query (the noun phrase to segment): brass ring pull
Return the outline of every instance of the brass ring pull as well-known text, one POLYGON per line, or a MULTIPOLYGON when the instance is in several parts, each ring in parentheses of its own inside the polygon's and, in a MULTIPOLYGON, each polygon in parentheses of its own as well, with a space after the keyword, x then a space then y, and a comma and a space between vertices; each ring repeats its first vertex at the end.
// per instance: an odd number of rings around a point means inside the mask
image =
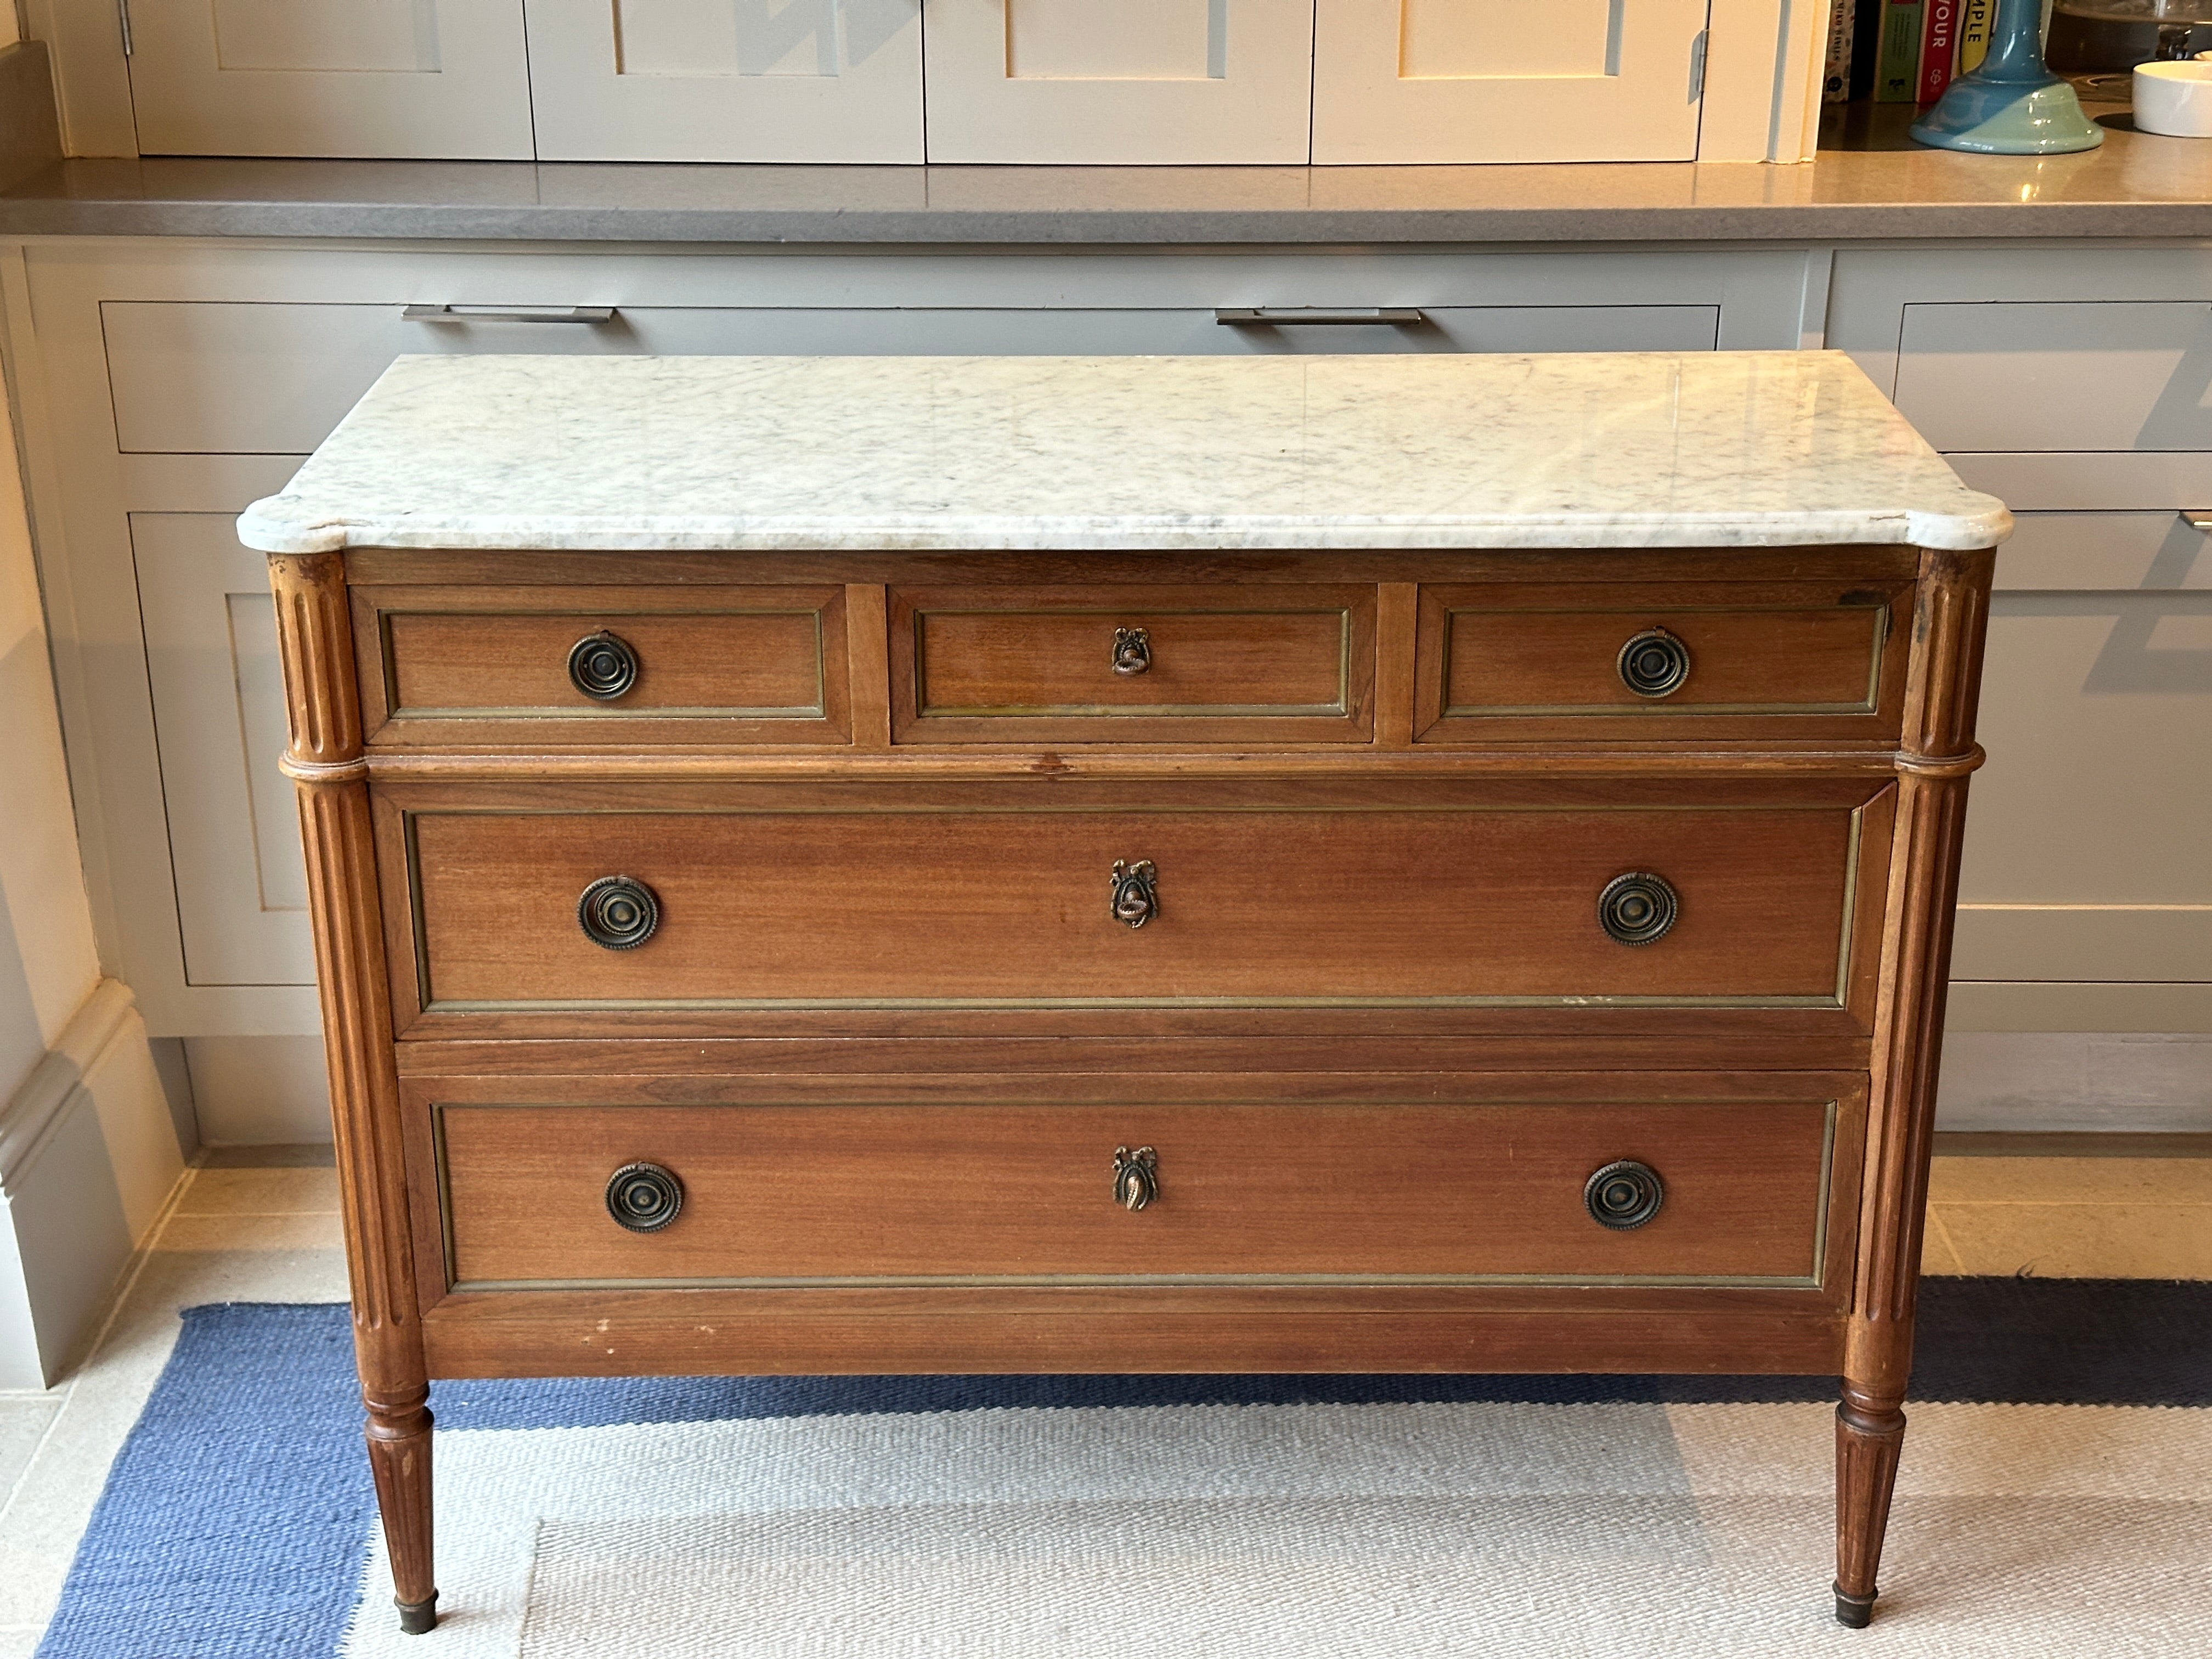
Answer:
POLYGON ((1620 1160, 1600 1168, 1587 1179, 1583 1197, 1588 1213, 1601 1225, 1613 1231, 1631 1231, 1644 1225, 1656 1216, 1664 1200, 1664 1187, 1658 1174, 1648 1165, 1632 1160, 1620 1160))
POLYGON ((623 951, 643 945, 656 932, 661 915, 657 896, 649 884, 626 875, 604 877, 589 884, 580 897, 577 912, 580 927, 592 942, 607 950, 623 951))
POLYGON ((1598 917, 1602 929, 1611 939, 1623 945, 1641 945, 1656 942, 1673 929, 1680 912, 1680 898, 1674 888, 1662 877, 1649 872, 1631 872, 1614 878, 1601 891, 1598 903, 1598 917))
POLYGON ((1113 670, 1117 675, 1132 676, 1146 672, 1152 664, 1148 632, 1143 628, 1118 628, 1115 630, 1112 660, 1113 670))
POLYGON ((1115 1150, 1113 1170, 1115 1201, 1132 1212, 1142 1210, 1158 1197, 1156 1150, 1152 1146, 1141 1146, 1133 1152, 1125 1146, 1115 1150))
POLYGON ((585 696, 597 702, 613 702, 625 696, 635 685, 641 666, 635 647, 612 632, 603 629, 577 641, 568 655, 568 670, 572 684, 585 696))
POLYGON ((684 1190, 678 1176, 663 1165, 648 1162, 636 1162, 618 1169, 608 1182, 605 1193, 606 1208, 616 1223, 631 1232, 647 1233, 660 1231, 673 1223, 683 1207, 684 1190))
POLYGON ((1622 647, 1617 658, 1617 672, 1625 686, 1637 696, 1655 700, 1668 697, 1686 684, 1691 671, 1691 655, 1686 643, 1663 628, 1654 627, 1632 635, 1622 647))
POLYGON ((1148 860, 1129 864, 1117 860, 1112 867, 1110 910, 1113 917, 1133 929, 1139 928, 1159 914, 1155 866, 1148 860))

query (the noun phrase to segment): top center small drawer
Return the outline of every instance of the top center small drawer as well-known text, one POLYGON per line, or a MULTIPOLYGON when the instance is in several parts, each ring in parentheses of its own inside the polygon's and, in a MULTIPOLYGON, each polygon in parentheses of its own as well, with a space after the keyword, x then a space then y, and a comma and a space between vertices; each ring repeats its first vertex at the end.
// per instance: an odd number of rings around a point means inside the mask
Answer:
POLYGON ((1371 738, 1376 590, 1371 586, 1236 585, 893 587, 890 594, 891 696, 895 739, 902 743, 1279 741, 1367 743, 1371 738))

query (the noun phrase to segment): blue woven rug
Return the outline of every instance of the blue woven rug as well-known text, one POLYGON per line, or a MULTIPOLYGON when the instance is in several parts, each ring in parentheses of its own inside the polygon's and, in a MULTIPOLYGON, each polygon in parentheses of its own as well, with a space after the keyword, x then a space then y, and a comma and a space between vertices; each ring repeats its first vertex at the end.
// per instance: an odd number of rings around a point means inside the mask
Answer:
MULTIPOLYGON (((787 1584, 775 1605, 780 1615, 793 1595, 833 1599, 856 1560, 919 1549, 919 1565, 886 1568, 930 1582, 984 1570, 945 1556, 939 1522, 962 1538, 990 1535, 988 1505, 1011 1506, 1024 1516, 1022 1542, 1006 1543, 987 1564, 988 1579, 1025 1604, 1057 1594, 1085 1597, 1066 1563, 1023 1565, 1051 1527, 1065 1530, 1079 1565, 1126 1546, 1128 1528, 1145 1540, 1139 1552, 1182 1549, 1165 1535, 1214 1502, 1274 1505, 1273 1510, 1215 1515, 1213 1539, 1248 1534, 1257 1540, 1239 1559, 1307 1547, 1281 1542, 1282 1505, 1308 1501, 1306 1493, 1233 1492, 1243 1472, 1272 1465, 1273 1442, 1252 1436, 1291 1436, 1283 1468, 1311 1455, 1321 1474, 1312 1502, 1352 1505, 1382 1537, 1401 1523, 1413 1528, 1412 1553, 1463 1526, 1479 1550, 1511 1505, 1544 1499, 1507 1481, 1483 1497, 1489 1468, 1520 1458, 1557 1423, 1580 1444, 1596 1425, 1618 1447, 1641 1436, 1652 1444, 1622 1454, 1629 1463, 1644 1457, 1660 1474, 1630 1479, 1607 1501, 1662 1559, 1685 1552, 1710 1565, 1725 1555, 1706 1519, 1677 1510, 1704 1501, 1698 1438, 1710 1433, 1733 1445, 1759 1440, 1765 1418, 1727 1408, 1782 1407, 1775 1443, 1793 1449, 1804 1436, 1808 1407, 1826 1407, 1834 1398, 1832 1380, 1760 1377, 1280 1376, 1277 1376, 568 1380, 439 1383, 432 1397, 441 1433, 441 1587, 453 1618, 434 1636, 409 1642, 403 1650, 428 1659, 574 1654, 891 1651, 1010 1654, 1075 1652, 1092 1641, 1079 1610, 1032 1630, 1015 1609, 963 1609, 956 1623, 884 1631, 881 1645, 830 1614, 788 1629, 749 1614, 740 1636, 712 1634, 712 1613, 742 1601, 725 1582, 709 1608, 667 1608, 690 1641, 641 1627, 611 1642, 606 1598, 626 1606, 632 1593, 656 1605, 677 1586, 718 1577, 699 1570, 698 1555, 760 1563, 763 1573, 787 1584), (659 1506, 605 1515, 559 1490, 559 1470, 573 1460, 580 1480, 605 1482, 592 1459, 666 1458, 683 1466, 685 1483, 659 1506), (1220 1465, 1182 1492, 1158 1473, 1101 1475, 1088 1460, 1094 1443, 1160 1448, 1165 1423, 1183 1471, 1217 1456, 1220 1465), (489 1533, 514 1522, 516 1549, 538 1552, 538 1564, 506 1562, 487 1577, 454 1535, 477 1531, 465 1503, 510 1503, 489 1533), (811 1436, 866 1465, 872 1491, 865 1498, 819 1488, 817 1475, 789 1466, 811 1436), (1436 1457, 1463 1459, 1462 1474, 1427 1473, 1407 1486, 1405 1437, 1445 1448, 1436 1457), (802 1590, 791 1563, 844 1562, 829 1587, 802 1590), (879 1517, 889 1506, 905 1529, 856 1540, 857 1514, 879 1517), (910 1458, 916 1472, 914 1492, 884 1494, 910 1458), (1015 1475, 979 1474, 995 1456, 1008 1460, 1015 1475), (780 1516, 773 1539, 754 1535, 767 1514, 780 1516), (1109 1521, 1118 1543, 1090 1535, 1109 1521), (464 1506, 459 1524, 445 1512, 449 1501, 464 1506), (797 1538, 797 1514, 817 1531, 797 1538), (872 1419, 838 1431, 836 1419, 872 1419), (490 1578, 523 1587, 495 1593, 490 1578), (1455 1503, 1452 1515, 1421 1509, 1455 1503), (1121 1505, 1090 1513, 1083 1504, 1121 1505), (1491 1504, 1479 1516, 1466 1506, 1491 1504)), ((45 1659, 298 1659, 395 1650, 374 1527, 374 1504, 360 1443, 350 1338, 344 1310, 337 1306, 236 1304, 187 1310, 181 1340, 110 1474, 39 1656, 45 1659)), ((2212 1284, 1938 1278, 1923 1285, 1915 1438, 1908 1440, 1908 1486, 1916 1455, 1943 1460, 1948 1408, 1925 1403, 2122 1407, 2212 1407, 2212 1284), (1932 1421, 1935 1446, 1920 1446, 1917 1425, 1932 1421)), ((2190 1461, 2196 1441, 2172 1442, 2177 1432, 2212 1440, 2212 1418, 2121 1412, 2097 1420, 2142 1425, 2142 1455, 2172 1468, 2190 1461)), ((2074 1649, 2087 1652, 2186 1651, 2192 1615, 2168 1605, 2161 1628, 2171 1645, 2134 1646, 2108 1616, 2100 1626, 2116 1644, 2074 1649)), ((1381 1635, 1377 1652, 1462 1652, 1429 1624, 1381 1635)), ((1641 1647, 1613 1645, 1613 1653, 1720 1652, 1717 1637, 1685 1626, 1679 1647, 1656 1637, 1641 1647)), ((951 1620, 952 1613, 915 1607, 915 1595, 887 1578, 881 1594, 898 1601, 900 1618, 951 1620)), ((1791 1617, 1820 1612, 1825 1580, 1789 1587, 1791 1617)), ((1104 1631, 1121 1652, 1176 1651, 1131 1636, 1103 1608, 1104 1631)), ((1523 1531, 1570 1520, 1556 1498, 1509 1524, 1523 1531)), ((1952 1620, 1927 1624, 1947 1632, 1936 1651, 1983 1651, 1952 1620)), ((1802 1518, 1818 1558, 1828 1512, 1815 1502, 1802 1518)), ((1825 1444, 1814 1425, 1814 1443, 1803 1451, 1811 1481, 1825 1477, 1825 1444)), ((1188 1570, 1194 1543, 1170 1561, 1146 1569, 1167 1579, 1188 1570)), ((1655 1561, 1676 1583, 1706 1569, 1681 1559, 1655 1561)), ((2078 1553, 2063 1574, 2066 1594, 2079 1601, 2085 1592, 2078 1553)), ((1921 1651, 1920 1648, 1865 1645, 1885 1631, 1887 1620, 1852 1653, 1921 1651)), ((1281 1633, 1258 1632, 1252 1651, 1283 1651, 1281 1633)), ((1510 1642, 1472 1651, 1583 1651, 1576 1646, 1518 1648, 1510 1642)), ((1894 1542, 1886 1587, 1899 1592, 1902 1553, 1894 1542)), ((2046 1624, 2033 1647, 2056 1651, 2059 1633, 2046 1624)), ((1911 1624, 1891 1602, 1911 1598, 1893 1595, 1886 1603, 1899 1632, 1911 1624)), ((1330 1512, 1314 1524, 1344 1531, 1345 1515, 1330 1512)), ((2200 1523, 2193 1503, 2189 1515, 2170 1517, 2185 1532, 2200 1523)), ((1301 1558, 1299 1573, 1328 1580, 1327 1570, 1301 1558)), ((1992 1653, 2020 1637, 1991 1628, 1992 1653)), ((1795 1638, 1775 1632, 1777 1645, 1741 1651, 1784 1651, 1795 1638)), ((1334 1652, 1368 1651, 1340 1633, 1334 1652)), ((1241 1642, 1225 1636, 1210 1651, 1245 1650, 1241 1642)), ((1802 1626, 1803 1640, 1827 1639, 1818 1622, 1802 1626)), ((2066 1487, 2075 1510, 2095 1496, 2066 1487)), ((2047 1425, 2023 1430, 2046 1443, 2053 1431, 2047 1425)), ((1551 1553, 1581 1547, 1564 1534, 1551 1553)), ((1216 1583, 1201 1598, 1236 1598, 1216 1583)), ((636 1468, 638 1480, 651 1485, 657 1471, 636 1468)), ((1210 1650, 1193 1635, 1184 1652, 1210 1650)), ((2105 1518, 2106 1530, 2135 1523, 2105 1518)), ((1795 1516, 1800 1499, 1776 1512, 1795 1516)))

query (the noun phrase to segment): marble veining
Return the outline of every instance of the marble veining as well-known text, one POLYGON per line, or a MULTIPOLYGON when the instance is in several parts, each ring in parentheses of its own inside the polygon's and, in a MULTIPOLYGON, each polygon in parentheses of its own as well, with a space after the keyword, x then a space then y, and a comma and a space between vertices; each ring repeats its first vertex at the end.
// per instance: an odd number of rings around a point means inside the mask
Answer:
POLYGON ((2001 542, 2011 522, 2000 501, 1966 488, 1843 353, 1745 352, 1475 356, 1052 358, 412 356, 398 359, 282 493, 253 504, 239 522, 246 545, 275 553, 356 547, 778 550, 1753 546, 1878 542, 1966 549, 2001 542))

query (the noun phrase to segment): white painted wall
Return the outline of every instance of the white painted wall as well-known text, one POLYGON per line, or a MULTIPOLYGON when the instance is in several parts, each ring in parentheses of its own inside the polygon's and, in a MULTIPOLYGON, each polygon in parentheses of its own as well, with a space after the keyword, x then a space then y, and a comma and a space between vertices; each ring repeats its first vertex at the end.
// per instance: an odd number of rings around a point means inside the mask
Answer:
POLYGON ((157 1218, 183 1167, 179 1136, 144 1030, 126 987, 102 976, 82 876, 38 584, 9 412, 0 403, 0 1388, 39 1388, 53 1381, 83 1338, 118 1273, 157 1218))
POLYGON ((24 1082, 99 982, 100 973, 80 862, 39 590, 17 471, 13 430, 4 407, 0 411, 0 778, 7 785, 0 798, 0 1099, 6 1099, 24 1082))

